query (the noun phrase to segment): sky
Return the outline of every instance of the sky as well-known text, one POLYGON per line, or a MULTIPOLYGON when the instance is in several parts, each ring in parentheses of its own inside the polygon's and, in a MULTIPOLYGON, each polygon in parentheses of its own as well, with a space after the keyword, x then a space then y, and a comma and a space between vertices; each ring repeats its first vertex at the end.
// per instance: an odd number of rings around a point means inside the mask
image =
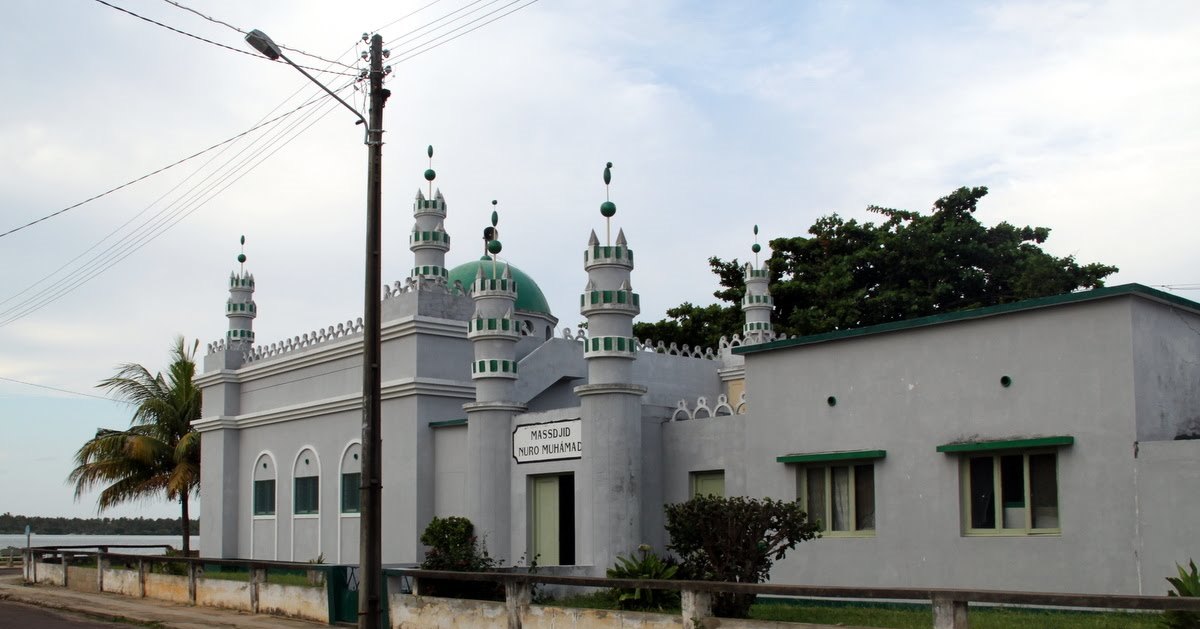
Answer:
MULTIPOLYGON (((311 0, 112 0, 108 3, 209 41, 198 41, 93 0, 6 1, 0 36, 0 232, 7 232, 165 167, 319 97, 319 89, 293 69, 255 54, 237 30, 262 29, 306 66, 362 110, 364 93, 353 88, 364 32, 381 34, 390 50, 384 156, 384 281, 404 280, 411 263, 412 198, 422 186, 428 144, 448 207, 449 267, 479 257, 479 236, 497 199, 504 258, 536 278, 563 328, 578 325, 577 296, 586 282, 581 253, 593 228, 603 237, 604 163, 612 161, 613 237, 620 227, 639 257, 632 284, 641 295, 642 321, 656 321, 674 304, 714 302, 707 257, 748 259, 756 223, 763 239, 802 235, 817 217, 832 213, 867 221, 869 205, 927 211, 935 200, 964 185, 990 188, 976 216, 983 222, 1051 227, 1047 252, 1120 267, 1107 282, 1174 286, 1183 298, 1199 298, 1200 222, 1192 180, 1200 168, 1200 4, 1193 2, 706 2, 618 0, 422 0, 338 2, 311 0)), ((0 512, 87 517, 97 514, 94 493, 75 500, 66 480, 75 450, 101 427, 127 427, 129 407, 101 399, 95 384, 126 362, 161 370, 176 335, 200 340, 199 360, 224 333, 227 281, 245 236, 246 269, 256 275, 257 341, 268 344, 362 316, 366 151, 354 115, 326 98, 290 116, 156 175, 0 238, 0 512)), ((177 506, 154 500, 111 509, 105 516, 172 517, 177 506)))

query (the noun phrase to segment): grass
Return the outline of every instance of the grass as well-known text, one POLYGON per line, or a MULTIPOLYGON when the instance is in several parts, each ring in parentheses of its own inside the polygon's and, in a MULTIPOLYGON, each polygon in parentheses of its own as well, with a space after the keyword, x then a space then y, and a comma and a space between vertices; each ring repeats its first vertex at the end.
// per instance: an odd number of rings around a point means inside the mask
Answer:
MULTIPOLYGON (((751 610, 751 618, 764 620, 904 629, 928 629, 932 623, 932 612, 928 606, 908 605, 847 605, 813 604, 801 605, 770 603, 755 605, 751 610)), ((1148 613, 1065 611, 986 607, 969 610, 969 622, 972 629, 1158 629, 1160 614, 1148 613)))
MULTIPOLYGON (((758 620, 901 629, 927 629, 932 626, 932 613, 929 605, 909 604, 850 604, 816 601, 799 604, 780 601, 757 603, 751 608, 750 618, 758 620)), ((1155 613, 1068 611, 1024 609, 1020 608, 974 607, 969 610, 969 622, 972 629, 1158 629, 1160 615, 1155 613)), ((618 606, 612 597, 605 592, 567 596, 549 601, 549 605, 574 608, 616 610, 618 606)), ((669 609, 657 613, 679 614, 680 609, 669 609)))

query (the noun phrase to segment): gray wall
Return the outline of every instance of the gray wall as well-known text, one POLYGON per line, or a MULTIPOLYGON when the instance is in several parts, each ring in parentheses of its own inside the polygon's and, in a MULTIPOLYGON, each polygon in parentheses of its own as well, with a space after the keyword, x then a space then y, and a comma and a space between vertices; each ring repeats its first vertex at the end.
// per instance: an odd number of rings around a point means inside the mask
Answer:
POLYGON ((797 466, 778 463, 776 457, 790 453, 884 449, 888 456, 875 467, 877 529, 875 537, 820 539, 800 545, 773 573, 774 581, 841 585, 986 588, 1091 592, 1136 592, 1138 581, 1132 544, 1136 520, 1133 507, 1134 403, 1129 302, 1116 298, 747 355, 746 482, 751 495, 795 499, 797 466), (1049 435, 1074 435, 1075 444, 1058 452, 1061 536, 969 538, 961 533, 959 457, 935 452, 938 444, 971 439, 1005 439, 1049 435), (1011 389, 1000 386, 1003 374, 1013 378, 1011 389), (836 407, 826 405, 828 396, 837 396, 836 407))
POLYGON ((1200 317, 1181 308, 1152 301, 1127 297, 1132 303, 1134 334, 1134 370, 1138 441, 1144 441, 1200 438, 1200 317))

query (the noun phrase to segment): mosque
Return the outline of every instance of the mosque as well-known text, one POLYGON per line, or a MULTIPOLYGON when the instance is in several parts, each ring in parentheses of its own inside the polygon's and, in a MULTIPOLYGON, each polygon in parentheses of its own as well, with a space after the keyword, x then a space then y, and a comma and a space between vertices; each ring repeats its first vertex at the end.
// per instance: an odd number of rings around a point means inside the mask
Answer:
MULTIPOLYGON (((491 555, 510 565, 536 559, 547 571, 596 576, 645 542, 665 553, 663 505, 710 493, 801 500, 823 537, 800 545, 771 573, 776 583, 1163 594, 1175 563, 1200 556, 1194 525, 1200 517, 1200 305, 1135 283, 814 336, 789 338, 773 333, 766 266, 745 265, 744 332, 710 349, 668 347, 632 336, 633 321, 640 311, 633 250, 623 230, 608 238, 617 206, 602 203, 605 237, 580 235, 586 284, 579 301, 587 330, 561 330, 534 278, 499 258, 498 215, 485 233, 489 255, 448 269, 447 199, 417 192, 409 241, 414 258, 410 276, 385 288, 382 308, 383 564, 417 563, 424 557, 419 535, 434 516, 463 515, 473 520, 491 555)), ((229 277, 227 338, 209 345, 199 382, 203 390, 201 556, 358 563, 362 356, 362 321, 339 323, 268 345, 255 343, 255 276, 241 268, 229 277)))

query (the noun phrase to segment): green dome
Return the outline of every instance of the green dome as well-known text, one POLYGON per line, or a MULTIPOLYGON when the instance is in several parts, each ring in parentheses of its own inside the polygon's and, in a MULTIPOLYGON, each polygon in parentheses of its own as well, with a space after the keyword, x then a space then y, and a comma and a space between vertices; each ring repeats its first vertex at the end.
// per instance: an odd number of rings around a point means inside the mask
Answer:
MULTIPOLYGON (((541 313, 552 316, 548 303, 542 291, 530 276, 514 265, 508 264, 512 277, 516 280, 518 288, 518 295, 515 305, 515 310, 541 313)), ((491 259, 485 256, 478 261, 472 261, 458 266, 450 270, 447 282, 451 287, 456 280, 461 282, 464 288, 468 288, 476 278, 480 261, 485 261, 485 273, 490 273, 491 259)), ((497 267, 502 274, 505 262, 500 262, 497 267)))

